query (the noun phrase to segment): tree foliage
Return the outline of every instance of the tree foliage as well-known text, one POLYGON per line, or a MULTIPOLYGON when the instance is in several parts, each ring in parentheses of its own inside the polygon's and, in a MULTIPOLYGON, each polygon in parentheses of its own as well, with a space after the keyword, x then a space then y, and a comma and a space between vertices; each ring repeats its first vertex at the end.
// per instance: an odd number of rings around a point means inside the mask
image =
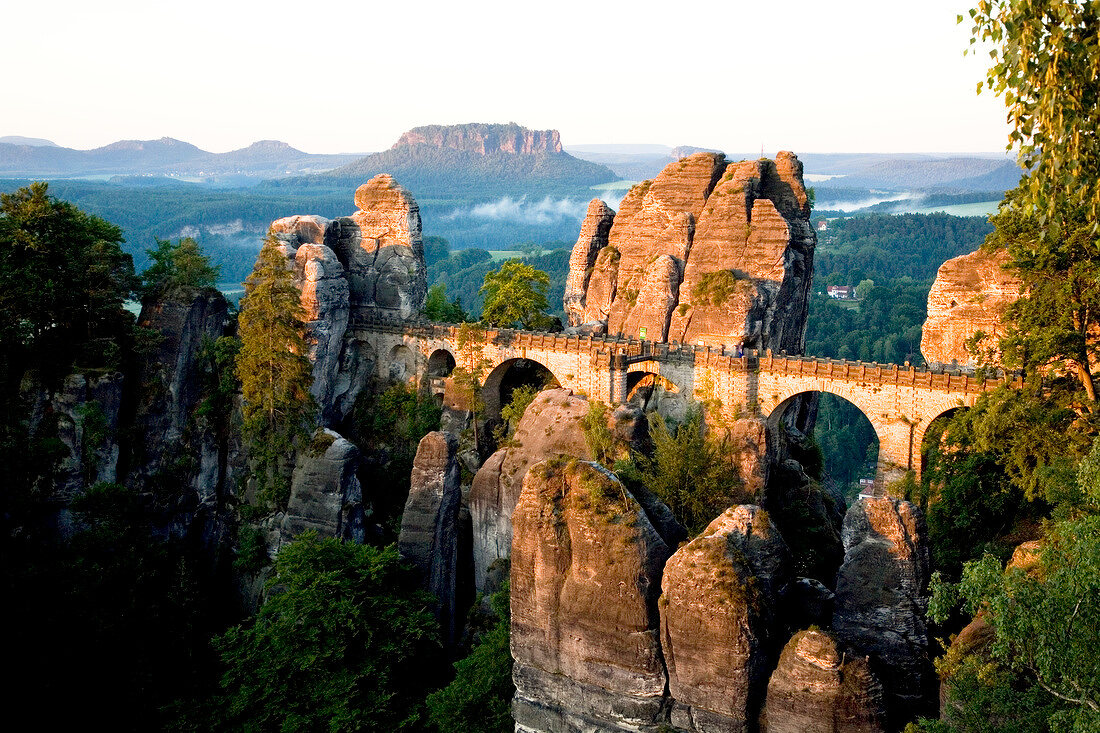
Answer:
POLYGON ((451 301, 447 301, 446 284, 434 284, 429 288, 425 304, 425 315, 430 321, 445 323, 463 323, 468 321, 469 317, 462 306, 461 298, 457 297, 451 301))
POLYGON ((1075 211, 1081 211, 1092 224, 1093 235, 1100 217, 1100 46, 1100 3, 1095 0, 982 0, 969 13, 973 21, 971 45, 980 41, 994 44, 989 54, 992 61, 984 86, 1004 98, 1011 127, 1008 149, 1017 148, 1020 166, 1028 172, 1012 205, 1021 212, 1035 216, 1041 232, 1057 232, 1075 211))
POLYGON ((482 321, 495 327, 516 327, 528 330, 547 328, 550 324, 550 319, 545 313, 548 307, 547 292, 549 285, 549 275, 519 260, 510 260, 503 263, 499 269, 486 274, 480 293, 484 294, 485 304, 482 314, 482 321))
POLYGON ((181 287, 197 289, 212 288, 217 281, 220 269, 212 265, 195 240, 190 237, 184 237, 174 243, 168 239, 156 239, 157 247, 145 251, 152 263, 142 274, 145 295, 154 295, 168 288, 181 287))
POLYGON ((246 281, 239 322, 240 350, 237 357, 237 369, 244 399, 242 432, 248 444, 252 475, 257 485, 257 497, 266 508, 284 507, 289 493, 289 471, 295 443, 310 434, 315 409, 310 390, 312 380, 311 367, 304 338, 304 314, 286 257, 275 240, 271 237, 261 251, 253 272, 246 281))
POLYGON ((990 651, 996 667, 1012 672, 1027 687, 1038 687, 1059 710, 1049 720, 1055 730, 1095 730, 1100 727, 1100 657, 1095 653, 1100 646, 1100 517, 1090 517, 1059 523, 1045 539, 1035 569, 1012 563, 1006 570, 991 554, 966 564, 959 584, 946 584, 934 579, 931 614, 941 622, 958 602, 972 615, 982 611, 995 633, 990 651))
POLYGON ((509 647, 510 633, 509 588, 507 582, 502 590, 493 595, 490 600, 496 619, 492 627, 484 634, 466 657, 455 663, 455 678, 446 687, 428 696, 427 705, 431 722, 442 733, 508 733, 515 728, 511 715, 511 700, 515 691, 512 679, 513 662, 509 647))
POLYGON ((48 195, 47 183, 36 183, 0 197, 0 356, 1 381, 9 388, 18 382, 24 368, 38 368, 55 377, 65 374, 76 360, 86 367, 118 367, 118 344, 127 339, 133 320, 122 307, 137 285, 130 256, 121 252, 122 236, 118 227, 48 195))
POLYGON ((668 506, 677 520, 693 535, 699 533, 715 518, 742 498, 742 485, 730 455, 723 443, 707 435, 702 410, 693 404, 683 422, 672 428, 657 414, 650 414, 649 426, 653 449, 652 455, 638 458, 642 484, 668 506))
POLYGON ((372 731, 420 730, 424 687, 430 687, 438 646, 438 626, 430 610, 431 598, 416 588, 415 579, 402 568, 394 545, 383 549, 320 538, 309 531, 279 551, 268 596, 257 616, 247 623, 229 630, 215 642, 225 668, 221 683, 223 694, 217 715, 221 726, 230 730, 287 730, 372 731))

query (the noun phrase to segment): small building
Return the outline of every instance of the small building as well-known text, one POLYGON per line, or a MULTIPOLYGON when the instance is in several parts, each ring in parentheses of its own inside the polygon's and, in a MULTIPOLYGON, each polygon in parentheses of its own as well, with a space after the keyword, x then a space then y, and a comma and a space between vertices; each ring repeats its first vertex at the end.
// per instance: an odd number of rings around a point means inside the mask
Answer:
POLYGON ((843 286, 831 285, 826 287, 826 292, 829 297, 836 299, 853 299, 855 296, 855 288, 852 286, 843 286))
POLYGON ((816 227, 817 231, 822 232, 827 231, 828 227, 827 220, 822 219, 817 222, 816 227))

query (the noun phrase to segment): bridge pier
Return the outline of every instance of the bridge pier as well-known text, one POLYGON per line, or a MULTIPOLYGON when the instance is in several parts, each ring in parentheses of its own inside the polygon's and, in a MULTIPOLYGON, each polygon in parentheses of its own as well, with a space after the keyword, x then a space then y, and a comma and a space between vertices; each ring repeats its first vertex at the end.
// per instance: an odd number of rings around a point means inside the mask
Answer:
POLYGON ((620 353, 613 353, 610 359, 609 382, 609 401, 611 405, 617 405, 626 402, 628 397, 627 391, 628 385, 628 358, 626 354, 620 353))

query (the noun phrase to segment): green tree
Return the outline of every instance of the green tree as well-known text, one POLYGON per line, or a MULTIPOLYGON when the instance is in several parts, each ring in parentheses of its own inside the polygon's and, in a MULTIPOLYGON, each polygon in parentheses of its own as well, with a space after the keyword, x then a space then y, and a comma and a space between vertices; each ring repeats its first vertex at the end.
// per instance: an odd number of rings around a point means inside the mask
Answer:
POLYGON ((431 722, 442 733, 507 733, 515 729, 510 710, 515 687, 512 682, 512 659, 509 647, 510 633, 509 590, 507 582, 502 590, 492 596, 490 601, 497 620, 490 630, 481 637, 468 656, 455 663, 455 679, 444 688, 428 696, 427 705, 431 722))
POLYGON ((295 444, 311 434, 315 406, 310 391, 312 376, 304 335, 304 314, 287 259, 273 237, 269 237, 259 256, 255 269, 245 282, 245 295, 242 299, 239 326, 240 347, 236 363, 244 400, 242 432, 248 444, 251 473, 257 487, 257 498, 264 508, 284 507, 289 495, 289 476, 295 444))
POLYGON ((549 275, 519 260, 508 260, 499 269, 486 274, 480 292, 484 295, 485 303, 482 314, 482 321, 494 327, 517 327, 529 330, 549 327, 550 319, 545 313, 548 307, 547 292, 549 285, 549 275))
POLYGON ((649 420, 650 436, 654 446, 652 456, 639 457, 642 484, 668 506, 677 520, 693 535, 697 534, 728 507, 740 501, 742 484, 723 444, 707 435, 701 408, 693 404, 689 410, 685 420, 671 429, 664 419, 654 413, 649 420))
POLYGON ((157 247, 146 251, 152 264, 142 273, 145 295, 155 295, 168 288, 183 287, 201 289, 214 287, 220 272, 220 268, 212 266, 195 240, 190 237, 185 237, 174 243, 167 239, 156 238, 157 247))
POLYGON ((1023 213, 1034 215, 1041 230, 1056 232, 1073 212, 1081 211, 1094 226, 1100 219, 1100 137, 1097 133, 1097 123, 1100 118, 1100 3, 1095 0, 983 0, 969 13, 973 21, 971 45, 980 41, 993 43, 985 86, 1004 99, 1013 128, 1009 136, 1008 149, 1017 148, 1020 167, 1028 172, 1012 205, 1023 213))
POLYGON ((137 286, 131 257, 121 251, 121 229, 49 195, 47 183, 36 183, 9 194, 0 194, 0 382, 7 391, 17 386, 24 369, 36 368, 55 378, 67 373, 75 360, 83 367, 118 366, 119 343, 127 341, 133 319, 122 306, 137 286))
POLYGON ((463 323, 469 320, 469 316, 462 308, 461 298, 457 297, 448 302, 446 295, 446 284, 436 284, 429 287, 425 305, 425 315, 430 321, 446 323, 463 323))
POLYGON ((997 668, 1013 673, 1004 679, 1024 685, 1023 695, 1029 687, 1037 687, 1058 710, 1049 721, 1053 730, 1082 731, 1100 729, 1100 657, 1095 653, 1100 646, 1100 516, 1058 523, 1044 541, 1037 567, 1030 569, 1014 564, 1003 570, 1001 562, 990 555, 966 564, 959 584, 945 584, 934 578, 931 614, 937 621, 944 621, 958 602, 972 615, 982 611, 995 633, 990 653, 997 668))
POLYGON ((415 579, 400 565, 396 547, 377 548, 320 538, 309 531, 279 551, 267 598, 256 617, 242 626, 232 628, 214 641, 225 668, 221 683, 223 693, 216 716, 221 727, 231 730, 272 730, 389 731, 421 729, 423 689, 431 685, 439 647, 437 624, 431 612, 432 599, 417 588, 415 579))

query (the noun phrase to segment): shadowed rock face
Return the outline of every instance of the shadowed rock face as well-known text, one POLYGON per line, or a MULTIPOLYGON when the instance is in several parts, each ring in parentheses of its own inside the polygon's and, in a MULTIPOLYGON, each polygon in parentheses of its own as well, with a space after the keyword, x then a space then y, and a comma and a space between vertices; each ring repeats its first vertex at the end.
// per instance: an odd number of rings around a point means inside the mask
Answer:
POLYGON ((319 407, 322 425, 337 425, 350 408, 362 381, 355 368, 356 359, 345 341, 349 319, 356 314, 408 321, 418 318, 424 306, 427 289, 419 210, 414 198, 390 176, 382 174, 359 187, 355 193, 356 214, 333 220, 318 216, 302 215, 281 218, 272 223, 270 230, 292 264, 307 320, 307 338, 314 367, 311 391, 319 407))
POLYGON ((768 683, 764 730, 768 733, 879 733, 887 729, 882 687, 864 659, 845 657, 831 634, 818 630, 804 630, 794 635, 783 649, 779 662, 768 683))
POLYGON ((988 252, 981 250, 948 260, 940 267, 928 297, 928 314, 922 333, 921 351, 929 365, 938 366, 955 362, 965 367, 975 367, 974 359, 965 343, 981 330, 986 336, 980 345, 982 349, 995 347, 1004 330, 1001 319, 1007 307, 1019 297, 1021 282, 1010 271, 1003 269, 1009 258, 1005 251, 988 252))
POLYGON ((674 700, 672 723, 681 729, 704 732, 752 731, 762 703, 779 631, 776 611, 779 597, 790 581, 787 546, 762 509, 746 504, 730 508, 708 526, 704 533, 675 552, 665 566, 660 604, 662 646, 669 677, 669 693, 674 700))
POLYGON ((282 522, 279 543, 283 545, 308 530, 315 530, 322 538, 333 537, 362 542, 364 538, 362 498, 362 490, 355 472, 359 464, 360 452, 356 446, 332 430, 321 430, 313 439, 314 445, 297 453, 287 509, 282 522), (318 440, 328 442, 327 446, 322 443, 318 445, 318 440))
POLYGON ((929 553, 923 514, 917 507, 905 501, 887 497, 862 499, 850 507, 845 517, 842 531, 845 557, 837 578, 833 629, 839 639, 858 654, 869 656, 873 669, 884 685, 892 727, 898 727, 918 713, 923 713, 931 678, 926 621, 927 599, 925 595, 929 580, 929 553))
POLYGON ((595 254, 579 252, 594 241, 584 235, 607 217, 589 212, 572 259, 566 306, 572 328, 633 336, 645 327, 648 339, 731 344, 798 352, 802 349, 816 235, 809 223, 809 206, 802 180, 802 165, 792 153, 782 151, 774 161, 764 159, 731 164, 720 153, 697 153, 667 166, 656 179, 636 185, 623 200, 611 226, 606 246, 595 254))
POLYGON ((413 464, 409 495, 402 514, 398 546, 401 556, 420 570, 422 587, 435 596, 438 602, 437 612, 447 641, 454 642, 456 634, 456 610, 458 563, 459 517, 462 499, 457 454, 459 441, 452 435, 441 432, 431 432, 421 440, 413 464))
POLYGON ((537 464, 527 472, 513 518, 515 534, 511 565, 511 652, 515 661, 513 714, 519 731, 657 731, 667 683, 658 638, 657 602, 662 567, 670 552, 637 501, 613 475, 597 464, 562 458, 537 464))

